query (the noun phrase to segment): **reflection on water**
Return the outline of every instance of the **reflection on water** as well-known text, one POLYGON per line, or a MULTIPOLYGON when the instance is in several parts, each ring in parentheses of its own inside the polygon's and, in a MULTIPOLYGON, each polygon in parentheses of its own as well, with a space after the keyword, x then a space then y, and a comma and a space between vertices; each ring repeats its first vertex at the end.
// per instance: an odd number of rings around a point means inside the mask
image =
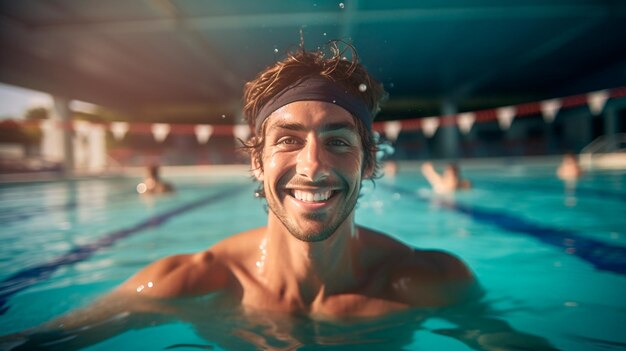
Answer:
MULTIPOLYGON (((165 301, 144 299, 121 301, 118 297, 103 301, 80 313, 55 321, 51 327, 31 331, 26 338, 22 334, 1 339, 0 345, 3 349, 28 350, 40 348, 65 350, 81 348, 107 339, 130 330, 148 328, 163 324, 182 322, 192 327, 197 335, 207 342, 190 344, 186 339, 176 340, 176 334, 170 336, 166 349, 186 348, 191 349, 260 350, 308 350, 321 349, 344 350, 364 350, 439 349, 443 344, 455 349, 498 350, 555 350, 545 338, 517 331, 501 319, 483 302, 443 309, 417 309, 377 318, 332 320, 316 320, 303 316, 294 316, 257 311, 245 311, 234 301, 223 296, 213 295, 208 297, 165 301)), ((138 344, 123 346, 141 349, 141 338, 134 337, 138 344)))

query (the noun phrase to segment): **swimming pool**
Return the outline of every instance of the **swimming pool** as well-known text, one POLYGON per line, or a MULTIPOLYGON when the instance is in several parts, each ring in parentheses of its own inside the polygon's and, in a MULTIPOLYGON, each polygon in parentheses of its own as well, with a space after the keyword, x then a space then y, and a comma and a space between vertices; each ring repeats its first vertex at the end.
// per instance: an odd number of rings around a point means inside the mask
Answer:
MULTIPOLYGON (((579 181, 575 189, 567 189, 554 175, 554 168, 511 165, 506 167, 465 169, 463 174, 474 182, 474 189, 448 197, 433 197, 416 165, 402 164, 398 175, 377 180, 375 187, 367 181, 358 205, 357 223, 388 233, 416 247, 445 249, 463 258, 474 271, 487 293, 481 303, 442 310, 413 311, 374 320, 322 321, 276 315, 242 315, 235 307, 223 308, 214 296, 176 303, 179 318, 163 319, 153 314, 154 325, 124 332, 86 348, 90 350, 131 349, 228 349, 384 349, 462 350, 525 345, 535 350, 547 345, 566 350, 605 350, 626 348, 626 197, 626 172, 590 172, 579 181)), ((151 262, 166 255, 202 250, 231 234, 265 224, 266 216, 262 204, 252 196, 255 187, 244 172, 236 176, 202 175, 167 177, 178 186, 176 195, 151 198, 138 197, 134 191, 137 179, 89 180, 4 186, 0 187, 0 334, 6 334, 29 328, 90 302, 151 262)), ((63 349, 63 342, 47 346, 63 349)))

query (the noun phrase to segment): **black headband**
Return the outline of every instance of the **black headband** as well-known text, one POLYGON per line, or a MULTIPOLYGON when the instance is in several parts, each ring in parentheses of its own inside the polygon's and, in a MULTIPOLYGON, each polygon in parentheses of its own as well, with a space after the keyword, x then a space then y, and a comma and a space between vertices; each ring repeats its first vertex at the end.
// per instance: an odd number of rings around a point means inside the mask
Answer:
POLYGON ((372 121, 372 115, 363 100, 351 94, 344 88, 330 80, 319 76, 310 76, 299 80, 278 93, 263 106, 258 112, 255 123, 256 129, 256 133, 259 134, 263 121, 279 108, 296 101, 320 101, 333 103, 343 108, 363 122, 367 129, 371 131, 372 121))

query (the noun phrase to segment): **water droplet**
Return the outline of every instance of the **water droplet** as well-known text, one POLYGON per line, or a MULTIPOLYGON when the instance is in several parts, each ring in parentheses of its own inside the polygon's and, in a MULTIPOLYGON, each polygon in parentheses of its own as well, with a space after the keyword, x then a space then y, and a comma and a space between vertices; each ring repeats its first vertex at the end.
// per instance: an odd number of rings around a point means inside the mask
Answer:
POLYGON ((339 7, 342 9, 346 7, 345 6, 343 2, 341 3, 339 3, 339 7))
POLYGON ((137 192, 140 194, 142 194, 146 192, 147 191, 147 187, 146 184, 142 183, 139 183, 136 188, 137 192))
POLYGON ((148 282, 147 286, 149 287, 147 288, 152 288, 154 286, 153 282, 149 281, 151 282, 148 282))
POLYGON ((136 290, 138 293, 142 291, 144 289, 144 285, 140 285, 140 286, 136 288, 136 290))
POLYGON ((318 5, 315 3, 314 2, 313 7, 316 7, 318 5))
POLYGON ((367 89, 367 85, 362 83, 363 84, 360 84, 358 88, 360 92, 365 92, 367 89))
POLYGON ((278 49, 276 48, 274 48, 274 52, 277 53, 278 53, 278 49))
POLYGON ((332 103, 336 103, 336 100, 333 100, 332 103))
POLYGON ((223 114, 221 116, 222 119, 226 118, 226 116, 227 115, 223 114))
POLYGON ((578 303, 573 301, 567 301, 563 304, 567 307, 577 307, 578 305, 578 303))
POLYGON ((327 33, 325 32, 324 31, 323 36, 327 36, 327 33))

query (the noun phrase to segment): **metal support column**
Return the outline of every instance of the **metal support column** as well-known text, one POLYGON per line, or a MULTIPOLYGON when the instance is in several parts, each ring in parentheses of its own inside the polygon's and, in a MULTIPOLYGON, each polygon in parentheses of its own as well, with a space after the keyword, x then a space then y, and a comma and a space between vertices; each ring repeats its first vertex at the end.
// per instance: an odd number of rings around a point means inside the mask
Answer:
MULTIPOLYGON (((458 157, 459 153, 459 131, 457 125, 451 124, 453 125, 441 125, 438 132, 439 136, 438 141, 438 148, 440 151, 440 157, 448 159, 454 159, 458 157)), ((448 99, 447 99, 442 102, 441 111, 442 116, 455 115, 459 110, 454 102, 448 99)))
POLYGON ((61 126, 61 141, 60 146, 62 149, 62 159, 63 169, 65 174, 69 174, 74 170, 72 135, 72 126, 71 115, 69 105, 69 99, 65 98, 66 97, 53 96, 54 106, 53 104, 52 118, 57 120, 59 125, 61 126))

